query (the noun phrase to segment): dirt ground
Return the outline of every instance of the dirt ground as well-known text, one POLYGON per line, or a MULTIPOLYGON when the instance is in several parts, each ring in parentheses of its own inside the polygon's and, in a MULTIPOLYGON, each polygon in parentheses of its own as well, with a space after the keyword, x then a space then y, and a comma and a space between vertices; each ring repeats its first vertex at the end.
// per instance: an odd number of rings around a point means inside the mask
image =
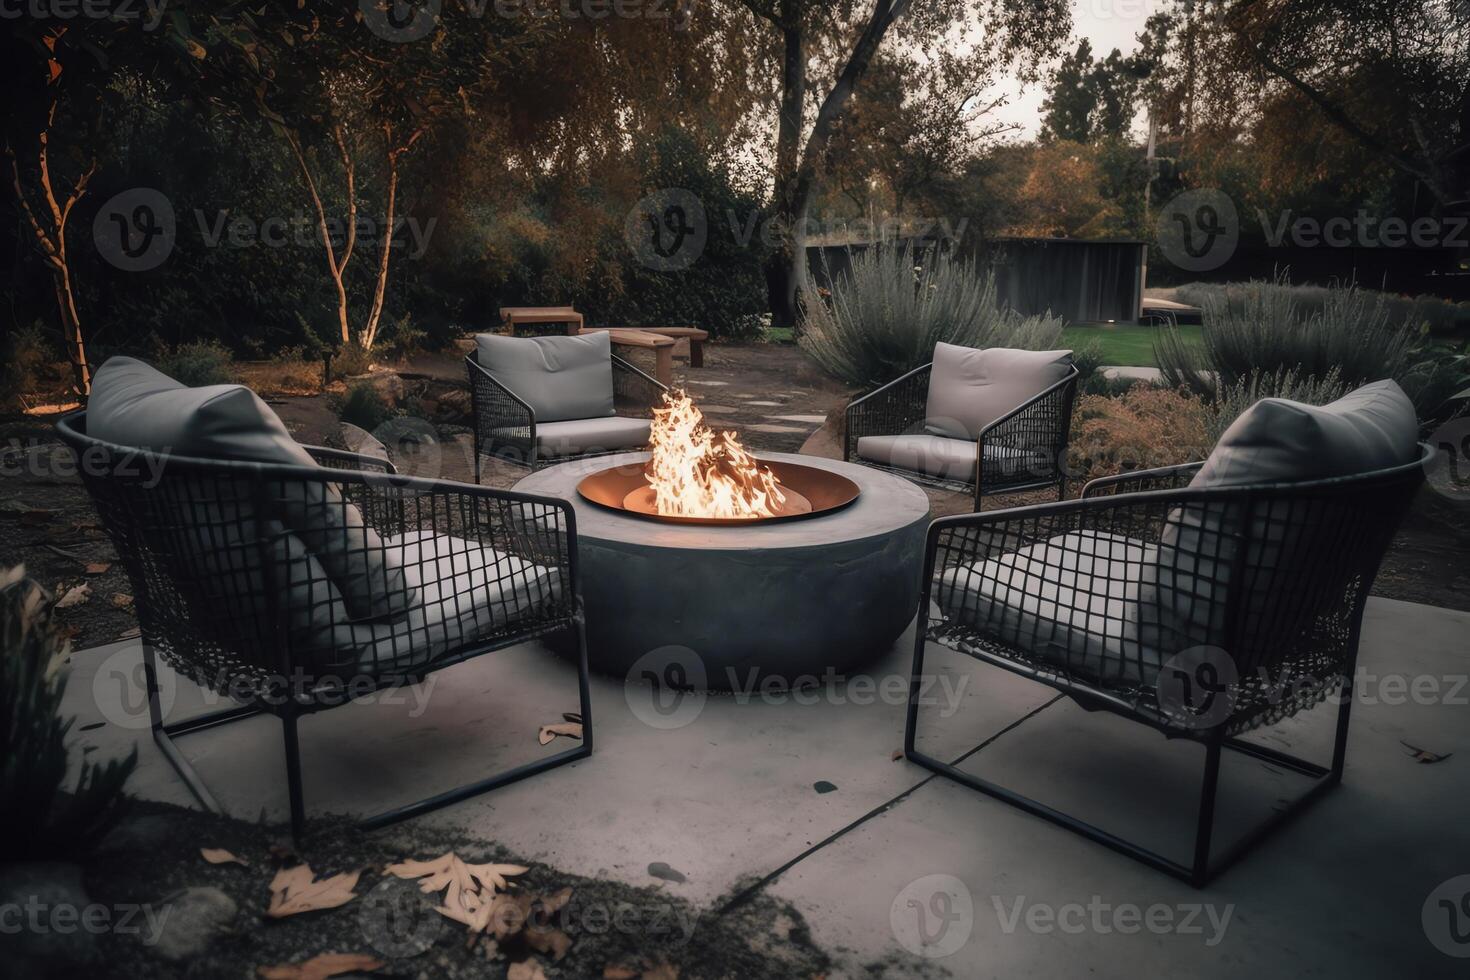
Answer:
POLYGON ((142 905, 159 920, 182 889, 217 888, 235 902, 237 913, 219 928, 204 953, 173 963, 161 957, 143 917, 138 935, 115 929, 99 935, 94 964, 84 975, 166 978, 256 977, 258 968, 302 962, 324 953, 367 954, 383 964, 373 975, 446 978, 501 976, 511 963, 530 959, 550 978, 636 977, 777 980, 817 978, 827 972, 829 958, 813 944, 799 912, 762 894, 728 909, 720 902, 704 912, 666 891, 657 876, 642 888, 563 873, 554 868, 523 861, 492 844, 452 831, 407 824, 367 833, 346 822, 314 821, 299 849, 276 829, 163 804, 134 802, 123 821, 83 864, 83 883, 90 901, 112 908, 142 905), (439 894, 425 895, 411 882, 384 872, 387 865, 410 860, 430 861, 451 851, 470 864, 490 862, 526 867, 525 874, 507 874, 511 895, 551 897, 570 888, 563 908, 551 914, 540 904, 526 917, 504 916, 500 941, 487 934, 471 942, 467 928, 436 913, 439 894), (278 918, 266 917, 275 871, 305 861, 319 878, 360 871, 353 897, 346 905, 278 918), (248 864, 205 862, 201 848, 221 848, 248 864), (571 940, 559 959, 553 956, 557 932, 571 940))
MULTIPOLYGON (((28 572, 66 604, 57 615, 78 649, 137 635, 130 585, 63 448, 55 439, 46 416, 0 421, 0 475, 0 565, 26 564, 28 572)), ((675 381, 687 386, 713 426, 737 430, 745 444, 758 451, 834 454, 833 426, 821 424, 844 405, 853 392, 825 376, 793 346, 776 344, 716 345, 706 347, 706 366, 698 370, 676 360, 675 381)), ((1470 608, 1470 503, 1449 500, 1426 487, 1396 538, 1375 584, 1374 594, 1462 610, 1470 608)), ((338 427, 332 396, 291 394, 289 386, 266 397, 298 439, 308 444, 330 441, 338 427)), ((460 353, 424 355, 394 370, 405 382, 426 392, 420 407, 434 408, 435 398, 464 385, 464 367, 460 353)), ((430 475, 461 481, 473 481, 469 429, 463 424, 435 422, 441 440, 430 475)), ((934 516, 968 512, 973 505, 967 495, 930 490, 934 516)), ((526 472, 507 464, 488 465, 484 483, 509 488, 526 472)), ((1046 493, 987 500, 985 509, 1044 501, 1046 493)), ((258 368, 245 374, 257 387, 268 388, 258 368)))

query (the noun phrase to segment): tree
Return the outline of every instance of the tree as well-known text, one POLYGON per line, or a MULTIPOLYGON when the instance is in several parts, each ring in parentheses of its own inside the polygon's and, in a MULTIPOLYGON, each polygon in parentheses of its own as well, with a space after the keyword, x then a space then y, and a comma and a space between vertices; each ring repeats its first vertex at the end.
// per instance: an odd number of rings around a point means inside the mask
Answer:
POLYGON ((1033 74, 1040 59, 1051 56, 1071 25, 1067 0, 919 0, 875 0, 869 5, 855 0, 824 4, 811 0, 740 0, 741 5, 776 35, 773 56, 780 60, 776 101, 776 135, 771 209, 781 231, 781 243, 767 267, 768 294, 775 322, 793 322, 797 289, 805 274, 803 231, 822 163, 838 123, 891 30, 899 36, 887 52, 906 80, 937 78, 952 86, 972 85, 990 78, 999 67, 1011 66, 1022 76, 1033 74), (967 27, 983 32, 983 39, 962 36, 967 27))
POLYGON ((99 110, 108 70, 105 50, 120 27, 110 23, 86 20, 17 24, 3 52, 13 112, 6 123, 5 144, 13 192, 30 237, 45 262, 51 276, 64 345, 71 366, 73 389, 81 397, 90 393, 90 368, 67 242, 68 221, 98 166, 97 158, 74 142, 64 145, 58 162, 56 138, 59 113, 88 130, 99 110), (61 175, 57 162, 65 163, 73 174, 69 179, 61 175))
POLYGON ((481 95, 502 72, 510 46, 502 43, 511 34, 525 35, 542 29, 541 19, 456 16, 451 24, 417 40, 397 41, 379 35, 362 22, 363 13, 323 0, 304 0, 296 5, 235 5, 192 22, 175 19, 178 40, 194 61, 198 82, 209 103, 233 115, 266 121, 291 155, 315 219, 326 271, 335 299, 337 344, 371 350, 379 335, 397 222, 401 167, 405 157, 448 120, 474 114, 481 95), (377 263, 368 275, 367 303, 354 297, 352 261, 357 255, 361 227, 376 229, 377 263), (382 223, 367 223, 360 217, 365 175, 377 176, 382 223))
POLYGON ((1188 135, 1199 126, 1242 129, 1255 125, 1266 105, 1276 104, 1288 94, 1304 99, 1332 126, 1387 165, 1419 182, 1433 198, 1436 210, 1463 206, 1470 195, 1470 8, 1454 0, 1223 0, 1199 11, 1186 0, 1180 1, 1150 24, 1150 45, 1169 70, 1159 75, 1185 79, 1184 89, 1160 85, 1149 92, 1161 115, 1188 135), (1195 58, 1195 50, 1209 50, 1209 59, 1195 58))
POLYGON ((1082 143, 1100 139, 1119 139, 1127 137, 1136 113, 1137 97, 1141 78, 1148 74, 1146 63, 1134 58, 1126 57, 1116 48, 1103 60, 1094 60, 1090 42, 1084 38, 1073 53, 1064 57, 1052 74, 1050 91, 1042 106, 1045 117, 1042 129, 1043 137, 1082 143))

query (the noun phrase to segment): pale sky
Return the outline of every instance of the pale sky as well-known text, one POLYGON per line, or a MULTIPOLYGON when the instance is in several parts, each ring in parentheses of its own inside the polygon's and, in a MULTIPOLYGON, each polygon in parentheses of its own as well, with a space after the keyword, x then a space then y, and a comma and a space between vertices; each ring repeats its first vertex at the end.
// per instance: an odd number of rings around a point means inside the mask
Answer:
MULTIPOLYGON (((1143 31, 1147 18, 1165 5, 1160 0, 1073 0, 1073 37, 1068 47, 1073 50, 1080 39, 1085 37, 1091 41, 1094 59, 1103 58, 1116 46, 1125 56, 1137 49, 1136 35, 1143 31)), ((1044 85, 1036 84, 1023 89, 1019 84, 1009 82, 988 90, 987 99, 1007 94, 1010 98, 1008 105, 993 111, 987 118, 1002 122, 1018 124, 1024 128, 1009 139, 1028 139, 1036 136, 1040 126, 1040 108, 1045 95, 1044 85)))

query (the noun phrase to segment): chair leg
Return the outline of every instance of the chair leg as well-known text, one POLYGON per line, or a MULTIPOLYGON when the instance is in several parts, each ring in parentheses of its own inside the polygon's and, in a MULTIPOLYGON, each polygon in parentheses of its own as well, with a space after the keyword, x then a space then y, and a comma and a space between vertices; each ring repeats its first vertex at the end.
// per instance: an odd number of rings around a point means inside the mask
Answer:
MULTIPOLYGON (((1271 749, 1219 736, 1205 743, 1205 760, 1191 862, 1187 865, 1112 834, 1082 820, 995 783, 976 776, 915 749, 918 707, 917 698, 923 661, 925 635, 921 625, 916 641, 904 742, 905 757, 931 771, 1003 801, 1186 882, 1197 888, 1205 886, 1283 824, 1306 810, 1337 783, 1332 771, 1271 749), (1314 784, 1307 792, 1233 844, 1214 864, 1210 863, 1222 749, 1229 748, 1314 777, 1314 784)), ((1338 720, 1338 741, 1333 767, 1339 771, 1346 734, 1345 710, 1340 709, 1338 720)))
MULTIPOLYGON (((377 828, 432 811, 590 755, 592 746, 590 675, 584 624, 579 619, 575 624, 579 655, 579 700, 583 724, 583 740, 578 746, 495 775, 418 801, 364 818, 358 825, 366 829, 377 828)), ((155 739, 170 762, 205 809, 219 815, 226 815, 200 777, 174 743, 171 737, 204 730, 262 713, 258 708, 240 706, 200 716, 169 725, 163 723, 157 698, 156 669, 151 649, 145 647, 145 668, 150 694, 150 712, 155 739)), ((298 732, 299 716, 290 714, 281 716, 293 839, 300 842, 305 823, 304 795, 298 732)))
POLYGON ((286 761, 292 839, 298 843, 301 839, 305 820, 298 733, 298 717, 293 714, 282 715, 283 737, 286 761))

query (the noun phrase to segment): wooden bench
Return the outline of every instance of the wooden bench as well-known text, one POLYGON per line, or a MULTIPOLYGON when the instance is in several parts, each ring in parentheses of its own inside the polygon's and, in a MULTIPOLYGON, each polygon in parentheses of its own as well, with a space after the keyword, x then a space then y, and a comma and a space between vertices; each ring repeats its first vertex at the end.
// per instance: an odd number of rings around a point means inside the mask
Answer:
POLYGON ((674 338, 660 335, 639 329, 627 328, 588 328, 582 332, 597 330, 604 330, 608 332, 613 345, 654 351, 656 359, 655 378, 666 387, 672 384, 672 355, 676 342, 674 338))
POLYGON ((514 335, 518 325, 565 324, 568 334, 575 334, 581 331, 584 323, 583 316, 570 306, 555 306, 551 307, 500 307, 500 316, 507 333, 514 335))

